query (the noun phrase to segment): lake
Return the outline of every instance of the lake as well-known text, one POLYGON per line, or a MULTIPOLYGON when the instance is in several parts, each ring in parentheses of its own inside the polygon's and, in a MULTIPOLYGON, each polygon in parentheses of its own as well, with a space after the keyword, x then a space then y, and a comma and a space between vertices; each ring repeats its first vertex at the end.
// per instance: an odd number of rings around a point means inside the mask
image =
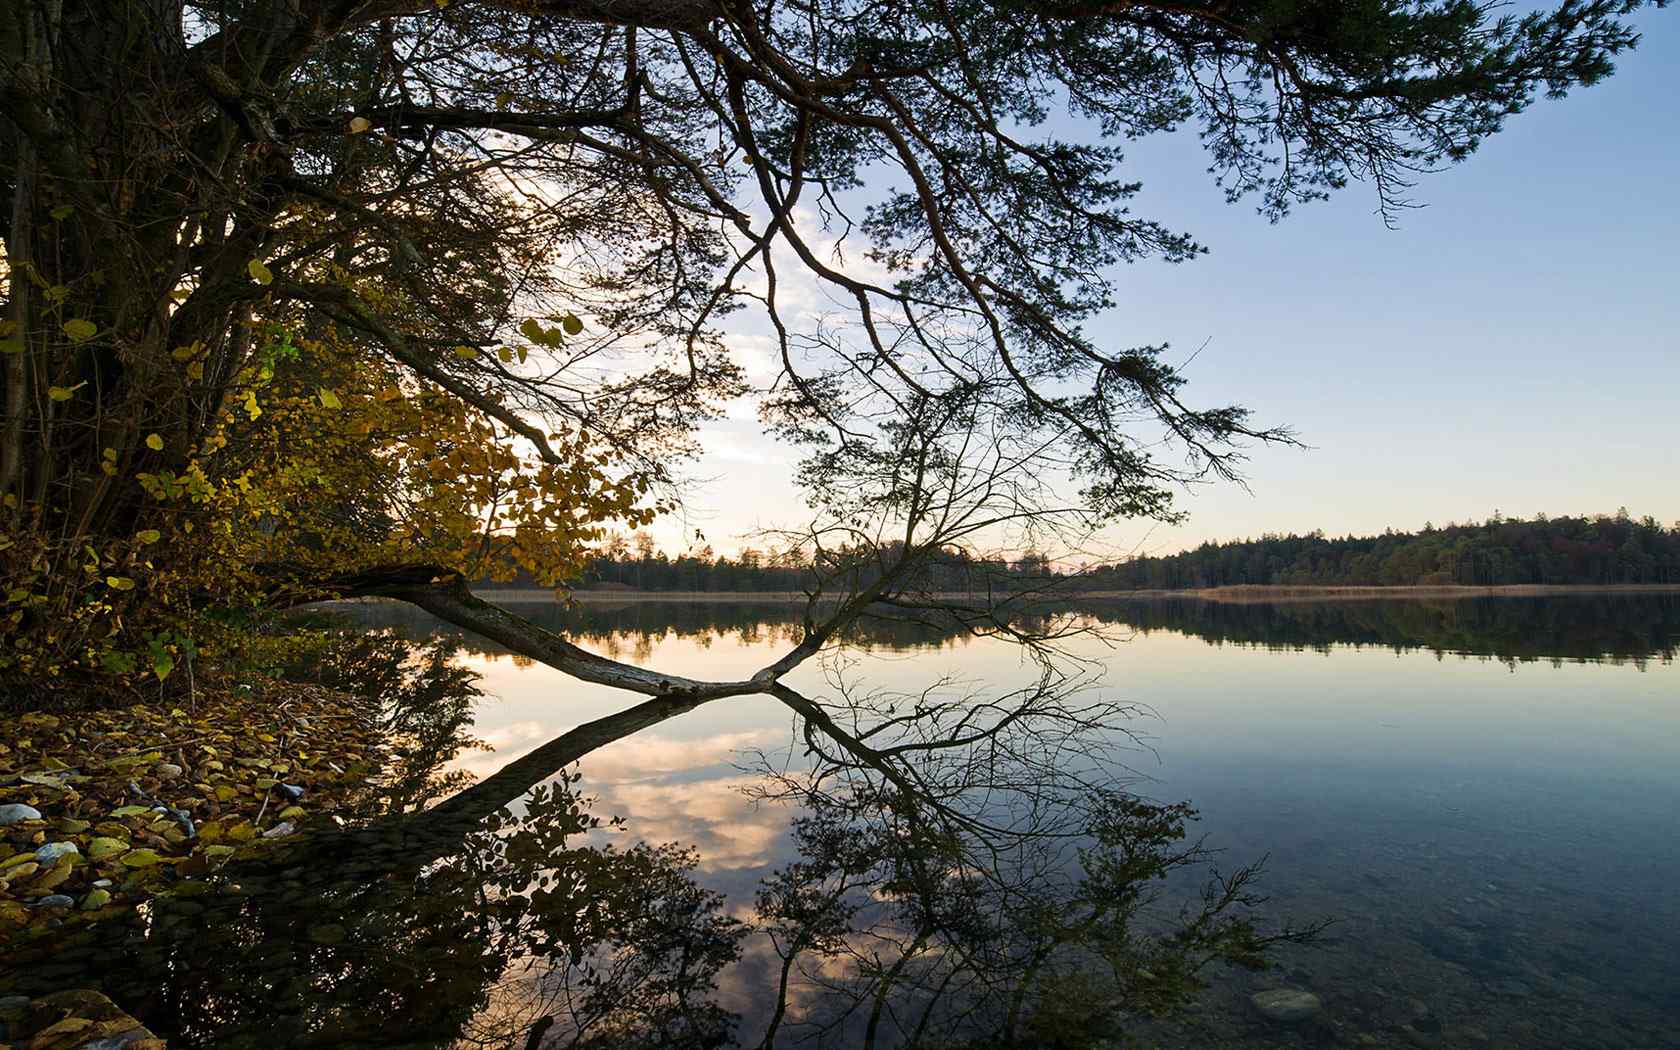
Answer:
MULTIPOLYGON (((1072 651, 1106 666, 1105 690, 1139 706, 1133 789, 1163 801, 1192 800, 1208 843, 1238 863, 1266 855, 1267 911, 1297 920, 1336 919, 1322 945, 1284 950, 1282 974, 1237 975, 1216 985, 1190 1023, 1153 1033, 1172 1045, 1289 1045, 1299 1037, 1253 1020, 1242 1002, 1251 989, 1284 983, 1313 990, 1350 1043, 1658 1048, 1680 1042, 1680 900, 1674 892, 1680 857, 1680 675, 1672 663, 1680 634, 1680 601, 1670 595, 1453 601, 1224 604, 1172 600, 1092 605, 1088 615, 1114 630, 1115 644, 1076 638, 1072 651)), ((744 909, 761 877, 787 858, 787 812, 747 800, 743 750, 786 747, 791 729, 787 711, 767 697, 721 701, 590 754, 580 765, 584 784, 633 836, 697 846, 702 881, 744 909)), ((773 604, 589 602, 574 608, 523 604, 518 611, 565 630, 592 649, 674 673, 721 679, 750 674, 792 640, 797 609, 773 604)), ((625 706, 623 696, 471 643, 465 659, 493 698, 479 709, 475 730, 495 749, 464 760, 479 775, 567 729, 625 706)), ((854 676, 909 691, 945 674, 994 684, 1023 677, 1015 647, 886 621, 851 639, 854 676)), ((745 965, 723 985, 725 1006, 751 1017, 766 995, 764 967, 745 965)), ((405 608, 364 610, 363 620, 422 634, 431 628, 405 608)), ((795 680, 820 691, 823 672, 812 666, 795 680)))
MULTIPOLYGON (((1101 675, 1087 693, 1136 708, 1116 744, 1130 791, 1163 804, 1189 800, 1201 814, 1194 827, 1226 872, 1265 858, 1253 915, 1260 929, 1330 922, 1312 944, 1279 944, 1271 971, 1213 967, 1194 1007, 1169 1020, 1132 1016, 1090 1036, 1116 1047, 1122 1030, 1149 1047, 1341 1046, 1652 1048, 1680 1046, 1680 734, 1680 596, 1600 596, 1221 604, 1177 599, 1090 602, 1070 611, 1089 632, 1066 637, 1067 658, 1101 675), (1248 997, 1280 986, 1313 993, 1322 1007, 1306 1024, 1259 1017, 1248 997)), ((483 829, 484 807, 466 807, 436 845, 412 829, 239 876, 235 911, 184 901, 148 917, 149 930, 122 952, 90 954, 112 996, 180 1046, 381 1045, 539 1046, 527 1033, 543 1017, 575 1020, 585 1046, 710 1045, 720 1033, 756 1047, 773 1016, 780 971, 776 939, 728 923, 756 923, 755 898, 765 879, 797 859, 793 805, 753 798, 765 767, 797 771, 805 760, 787 707, 757 696, 718 700, 587 752, 557 792, 520 803, 483 829), (621 1031, 590 1021, 635 998, 651 1028, 621 1031), (574 903, 592 896, 608 903, 584 915, 574 903), (705 1007, 671 1005, 698 990, 705 1007)), ((402 726, 412 754, 464 729, 484 746, 438 751, 427 782, 450 789, 534 762, 538 746, 634 701, 453 632, 405 605, 360 604, 347 613, 371 638, 455 639, 448 660, 479 675, 483 693, 441 730, 422 719, 402 726)), ((516 603, 514 609, 595 651, 673 674, 718 679, 747 678, 798 638, 798 605, 748 602, 516 603)), ((937 679, 954 689, 1003 690, 1035 677, 1012 644, 883 616, 851 630, 838 657, 800 667, 789 681, 808 696, 833 695, 837 684, 913 697, 937 679)), ((847 975, 839 967, 793 978, 776 1045, 860 1045, 862 1015, 835 1019, 847 975)), ((1196 879, 1163 882, 1165 912, 1195 900, 1196 879)), ((878 1045, 915 1024, 888 1004, 878 1045)))

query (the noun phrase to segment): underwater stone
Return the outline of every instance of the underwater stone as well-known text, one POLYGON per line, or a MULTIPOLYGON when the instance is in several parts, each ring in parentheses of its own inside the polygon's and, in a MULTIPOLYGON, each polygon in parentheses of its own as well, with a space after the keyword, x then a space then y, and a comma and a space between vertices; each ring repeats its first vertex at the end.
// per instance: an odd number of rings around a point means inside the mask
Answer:
POLYGON ((1256 1011, 1269 1020, 1285 1024, 1299 1023, 1319 1013, 1323 1004, 1315 994, 1297 989, 1274 989, 1256 993, 1249 998, 1256 1011))
POLYGON ((35 860, 43 867, 49 867, 53 865, 62 857, 69 855, 79 855, 79 848, 75 843, 67 842, 52 842, 41 846, 34 852, 35 860))
POLYGON ((31 806, 19 804, 0 805, 0 826, 8 825, 22 821, 43 819, 40 811, 31 806))

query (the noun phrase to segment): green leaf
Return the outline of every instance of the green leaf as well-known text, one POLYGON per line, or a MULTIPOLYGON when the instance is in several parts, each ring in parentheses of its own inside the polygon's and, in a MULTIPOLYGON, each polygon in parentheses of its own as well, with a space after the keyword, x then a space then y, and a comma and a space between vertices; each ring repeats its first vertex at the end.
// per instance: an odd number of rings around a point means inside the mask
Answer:
POLYGON ((161 537, 161 533, 155 529, 140 530, 135 537, 143 544, 149 544, 156 543, 161 537))
POLYGON ((26 348, 22 340, 18 338, 8 338, 6 339, 0 339, 0 353, 9 354, 19 354, 24 352, 26 348))
POLYGON ((118 855, 128 849, 128 844, 120 839, 102 836, 93 838, 88 845, 88 855, 89 859, 97 862, 118 855))
POLYGON ((115 590, 122 591, 129 591, 134 589, 135 583, 133 579, 125 577, 115 576, 107 576, 105 579, 106 585, 115 590))
POLYGON ((70 205, 60 205, 50 210, 49 214, 54 221, 62 221, 74 214, 74 207, 70 205))
POLYGON ((166 652, 154 654, 152 670, 159 681, 166 679, 175 665, 174 657, 166 652))
POLYGON ((267 285, 272 283, 273 275, 269 268, 260 260, 252 259, 247 263, 247 270, 252 279, 260 285, 267 285))
POLYGON ((66 335, 74 341, 79 342, 86 341, 94 337, 98 332, 97 326, 92 322, 84 319, 76 318, 63 323, 62 328, 66 335))
POLYGON ((116 808, 110 815, 118 817, 123 817, 144 815, 152 811, 146 806, 134 805, 127 805, 116 808))
POLYGON ((135 849, 121 857, 121 863, 128 867, 139 868, 152 866, 163 862, 164 858, 151 849, 135 849))
POLYGON ((581 333, 584 328, 583 322, 575 315, 569 313, 562 318, 561 325, 566 334, 575 336, 581 333))

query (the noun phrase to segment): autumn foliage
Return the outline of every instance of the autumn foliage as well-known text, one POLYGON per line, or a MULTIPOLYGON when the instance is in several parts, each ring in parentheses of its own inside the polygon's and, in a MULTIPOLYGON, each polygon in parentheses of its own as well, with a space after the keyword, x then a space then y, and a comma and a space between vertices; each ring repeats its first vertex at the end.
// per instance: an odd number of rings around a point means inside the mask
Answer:
MULTIPOLYGON (((102 537, 67 528, 52 508, 8 496, 0 528, 0 616, 10 640, 0 654, 0 672, 42 677, 84 672, 168 678, 183 662, 225 643, 231 615, 325 595, 322 582, 370 565, 421 565, 478 578, 506 579, 518 572, 551 585, 579 566, 607 524, 644 525, 660 510, 648 473, 632 470, 580 428, 563 426, 545 435, 552 463, 490 418, 439 387, 410 377, 382 357, 364 354, 330 327, 307 335, 276 321, 259 325, 253 359, 226 386, 214 429, 184 450, 179 468, 135 469, 134 458, 107 447, 100 458, 103 486, 129 489, 141 508, 128 535, 102 537)), ((187 345, 170 353, 176 380, 190 391, 204 377, 202 348, 187 345)), ((527 360, 530 348, 524 344, 482 350, 511 364, 527 360)), ((525 331, 551 343, 564 339, 564 329, 532 321, 525 331)), ((155 452, 171 440, 154 432, 141 442, 155 452)))

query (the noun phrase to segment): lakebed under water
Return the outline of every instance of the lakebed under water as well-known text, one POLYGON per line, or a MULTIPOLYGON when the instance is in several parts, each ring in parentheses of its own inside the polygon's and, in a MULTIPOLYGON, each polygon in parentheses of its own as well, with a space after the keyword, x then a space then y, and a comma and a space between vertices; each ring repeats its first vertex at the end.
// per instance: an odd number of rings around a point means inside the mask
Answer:
MULTIPOLYGON (((1130 790, 1160 802, 1192 801, 1202 817, 1195 827, 1227 871, 1265 856, 1263 923, 1332 923, 1314 945, 1282 945, 1271 971, 1210 970, 1210 987, 1187 1014, 1167 1020, 1126 1019, 1139 1045, 1177 1048, 1335 1046, 1654 1048, 1680 1046, 1680 820, 1680 597, 1599 595, 1563 598, 1222 604, 1178 599, 1092 602, 1073 611, 1093 632, 1064 640, 1070 656, 1103 673, 1094 694, 1136 706, 1123 752, 1130 790), (1257 1015, 1248 996, 1277 986, 1311 991, 1323 1007, 1307 1024, 1281 1025, 1257 1015)), ((48 986, 98 986, 176 1046, 526 1046, 535 1020, 639 994, 638 1016, 656 1019, 625 1045, 705 1044, 719 1032, 756 1047, 774 1002, 779 962, 762 935, 735 940, 728 918, 751 922, 763 879, 795 858, 792 806, 749 798, 766 761, 798 760, 790 713, 768 696, 715 701, 587 752, 558 790, 491 816, 511 795, 471 791, 380 836, 319 841, 271 869, 244 865, 230 895, 163 899, 133 924, 126 946, 86 941, 37 971, 48 986), (707 1013, 673 1005, 672 951, 718 980, 707 1013), (587 831, 581 796, 593 814, 623 822, 587 831), (634 851, 634 843, 675 843, 691 852, 634 851), (658 940, 666 968, 641 966, 658 940), (629 944, 617 957, 576 946, 629 944)), ((624 694, 585 684, 457 633, 403 605, 356 604, 345 611, 365 638, 456 639, 449 661, 479 675, 483 697, 459 707, 422 692, 397 726, 415 770, 408 803, 532 765, 545 741, 630 706, 624 694), (485 746, 457 750, 463 731, 485 746)), ((744 679, 797 640, 799 607, 785 603, 520 602, 515 610, 599 652, 677 675, 744 679)), ((1033 677, 1015 646, 886 618, 865 621, 847 636, 840 657, 800 667, 791 682, 814 696, 845 680, 911 695, 936 680, 995 689, 1033 677)), ((798 990, 776 1046, 800 1045, 799 1019, 824 1011, 819 988, 798 990)), ((825 1045, 848 1046, 854 1030, 838 1027, 825 1045)))
MULTIPOLYGON (((1202 814, 1198 830, 1235 865, 1266 855, 1267 910, 1284 920, 1335 920, 1317 946, 1282 948, 1279 971, 1222 974, 1187 1019, 1146 1029, 1160 1045, 1289 1045, 1322 1040, 1351 1045, 1645 1047, 1680 1046, 1680 672, 1672 662, 1680 631, 1680 601, 1671 596, 1223 605, 1179 600, 1101 603, 1086 610, 1111 636, 1072 641, 1075 653, 1106 665, 1105 693, 1140 706, 1132 789, 1162 801, 1192 800, 1202 814), (1320 1024, 1284 1030, 1252 1015, 1248 993, 1281 984, 1313 991, 1325 1004, 1320 1024)), ((626 836, 695 845, 701 881, 745 909, 760 878, 788 857, 787 811, 747 800, 743 753, 787 746, 791 720, 778 704, 762 697, 713 703, 585 757, 579 770, 600 811, 624 817, 626 836)), ((771 604, 642 602, 520 606, 596 650, 675 673, 722 679, 752 673, 791 641, 798 609, 771 604)), ((495 749, 467 756, 464 767, 480 776, 570 727, 624 706, 622 696, 470 643, 464 661, 485 677, 475 731, 495 749)), ((979 682, 1010 681, 1024 672, 1012 646, 884 621, 853 637, 848 674, 907 691, 943 675, 979 682)), ((745 1018, 739 1035, 749 1045, 771 973, 751 952, 722 981, 722 1003, 745 1018)), ((362 609, 360 620, 422 634, 435 628, 406 609, 362 609)), ((800 671, 820 689, 821 669, 800 671)))

